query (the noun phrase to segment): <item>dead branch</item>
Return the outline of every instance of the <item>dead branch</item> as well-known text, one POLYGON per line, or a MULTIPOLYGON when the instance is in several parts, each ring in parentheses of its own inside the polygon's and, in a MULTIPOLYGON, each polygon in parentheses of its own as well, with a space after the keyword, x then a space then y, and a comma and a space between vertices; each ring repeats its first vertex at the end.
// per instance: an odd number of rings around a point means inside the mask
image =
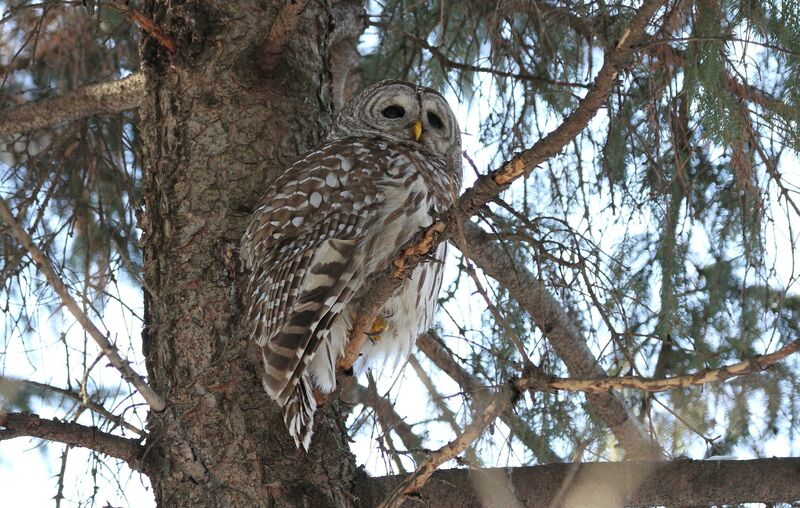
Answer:
POLYGON ((113 114, 138 107, 144 96, 144 76, 138 73, 119 80, 85 86, 64 95, 25 104, 6 112, 0 119, 0 136, 25 132, 36 129, 64 123, 88 116, 104 114, 113 114))
POLYGON ((55 419, 50 420, 42 419, 38 415, 25 413, 0 413, 0 441, 28 436, 87 448, 124 461, 134 470, 144 472, 148 466, 144 458, 145 450, 138 439, 130 439, 106 433, 97 428, 55 419))
POLYGON ((472 421, 457 438, 438 450, 434 451, 424 462, 417 467, 416 471, 395 486, 392 490, 378 506, 382 508, 397 508, 402 504, 406 496, 417 493, 441 464, 454 458, 479 437, 487 427, 501 413, 513 407, 513 396, 511 388, 505 388, 497 393, 483 410, 476 414, 472 421))
POLYGON ((542 384, 540 379, 534 379, 526 377, 514 381, 515 386, 521 390, 538 390, 550 388, 556 390, 595 393, 600 393, 622 389, 634 389, 646 392, 659 392, 675 389, 702 385, 714 382, 720 382, 738 376, 762 372, 792 354, 800 350, 800 338, 772 353, 748 359, 735 364, 715 369, 705 370, 689 375, 661 378, 648 378, 633 376, 587 379, 565 378, 553 378, 542 384))
POLYGON ((8 226, 10 232, 25 248, 60 299, 62 303, 98 345, 113 367, 119 371, 123 379, 132 384, 139 392, 154 412, 162 412, 166 407, 166 403, 146 382, 139 374, 134 371, 127 360, 121 357, 116 348, 96 326, 72 297, 68 289, 56 272, 47 256, 34 244, 30 236, 14 217, 5 200, 0 197, 0 220, 8 226))
POLYGON ((119 425, 141 437, 145 437, 145 432, 133 425, 127 422, 120 416, 115 415, 106 409, 101 405, 80 394, 67 389, 62 388, 43 383, 22 379, 16 379, 0 376, 0 386, 4 385, 9 386, 13 391, 15 385, 20 386, 24 386, 38 390, 56 393, 75 401, 84 407, 97 414, 104 417, 110 422, 119 425))
MULTIPOLYGON (((492 388, 486 386, 475 377, 464 369, 453 357, 438 337, 431 333, 419 335, 416 342, 417 347, 440 369, 453 379, 479 407, 485 405, 492 392, 492 388)), ((547 442, 537 437, 530 427, 518 415, 514 414, 513 409, 509 409, 500 414, 499 418, 503 421, 520 441, 533 452, 542 463, 557 462, 563 461, 547 442)))
MULTIPOLYGON (((667 462, 642 462, 555 464, 531 467, 467 469, 446 469, 437 471, 421 490, 418 497, 408 499, 403 507, 433 506, 447 508, 470 506, 511 506, 503 496, 510 490, 518 505, 530 508, 550 508, 560 498, 562 503, 555 506, 700 506, 790 502, 800 498, 800 482, 798 478, 800 458, 764 458, 751 460, 679 460, 667 462), (475 477, 485 477, 484 481, 477 482, 475 477)), ((402 482, 407 475, 370 478, 370 487, 376 499, 402 482)), ((373 499, 364 499, 364 504, 368 506, 373 499)))
MULTIPOLYGON (((573 376, 591 378, 601 378, 607 376, 587 346, 585 339, 559 303, 548 291, 544 283, 523 266, 518 265, 510 256, 506 249, 474 223, 465 222, 463 230, 473 261, 488 275, 507 288, 510 294, 531 317, 533 321, 546 337, 556 353, 562 359, 573 376)), ((587 393, 587 399, 594 409, 604 420, 631 458, 642 459, 660 457, 660 452, 645 430, 619 397, 612 393, 587 393)))
POLYGON ((412 458, 418 462, 422 460, 422 456, 418 453, 423 447, 422 439, 413 431, 412 426, 407 423, 396 411, 392 403, 378 393, 376 388, 372 382, 368 388, 353 381, 353 389, 357 401, 373 409, 377 418, 384 428, 384 432, 395 431, 403 442, 406 447, 411 453, 412 458))
POLYGON ((135 24, 143 31, 154 38, 160 44, 167 49, 170 53, 174 53, 177 49, 177 45, 174 39, 165 33, 161 27, 157 25, 154 21, 139 11, 128 6, 126 1, 119 0, 115 0, 110 2, 103 2, 102 5, 109 7, 117 11, 129 20, 135 24))
POLYGON ((291 38, 308 3, 308 0, 287 0, 271 27, 265 43, 260 64, 262 71, 268 72, 276 68, 280 62, 283 54, 291 38))

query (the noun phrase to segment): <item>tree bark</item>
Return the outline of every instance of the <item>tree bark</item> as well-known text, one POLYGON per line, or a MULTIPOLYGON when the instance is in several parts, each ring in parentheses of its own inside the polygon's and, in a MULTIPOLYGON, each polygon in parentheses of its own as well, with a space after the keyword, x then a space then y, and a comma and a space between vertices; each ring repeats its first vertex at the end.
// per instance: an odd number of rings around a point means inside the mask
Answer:
POLYGON ((142 227, 146 286, 144 345, 150 384, 166 399, 178 425, 171 429, 160 414, 150 414, 148 448, 163 459, 163 469, 151 478, 158 506, 352 506, 351 490, 357 470, 334 404, 317 412, 314 438, 309 454, 297 450, 286 432, 278 407, 266 396, 260 383, 260 353, 251 348, 239 321, 241 307, 236 248, 250 214, 265 187, 295 156, 319 142, 330 123, 332 107, 328 53, 331 11, 328 1, 310 1, 275 68, 264 74, 258 66, 269 32, 284 2, 150 2, 144 12, 178 43, 173 55, 145 35, 141 50, 147 92, 140 109, 144 162, 142 227))
MULTIPOLYGON (((445 508, 471 506, 594 508, 616 508, 624 506, 705 506, 717 504, 788 502, 800 499, 800 458, 772 458, 737 461, 691 461, 553 464, 544 466, 511 468, 453 469, 437 471, 422 489, 418 497, 408 498, 402 506, 418 508, 427 507, 445 508)), ((378 500, 408 475, 373 478, 371 494, 378 500)))

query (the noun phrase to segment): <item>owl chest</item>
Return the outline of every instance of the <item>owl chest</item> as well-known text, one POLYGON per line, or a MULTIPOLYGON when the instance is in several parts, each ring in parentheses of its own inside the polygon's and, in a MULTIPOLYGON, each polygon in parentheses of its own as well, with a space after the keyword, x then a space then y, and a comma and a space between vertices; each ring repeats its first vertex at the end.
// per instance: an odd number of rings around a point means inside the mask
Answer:
MULTIPOLYGON (((381 209, 375 218, 375 223, 371 229, 372 233, 366 240, 364 252, 367 259, 379 263, 384 263, 389 258, 395 255, 401 246, 408 241, 421 229, 431 224, 432 220, 431 211, 434 205, 432 197, 422 178, 416 175, 412 175, 404 179, 395 179, 378 186, 383 198, 381 209)), ((373 271, 376 267, 368 267, 373 271)))

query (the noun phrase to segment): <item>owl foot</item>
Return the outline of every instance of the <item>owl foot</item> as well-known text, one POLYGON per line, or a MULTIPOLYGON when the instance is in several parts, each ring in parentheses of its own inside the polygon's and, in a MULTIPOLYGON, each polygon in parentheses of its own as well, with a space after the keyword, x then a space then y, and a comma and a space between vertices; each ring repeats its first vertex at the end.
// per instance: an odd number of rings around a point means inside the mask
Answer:
POLYGON ((382 339, 381 334, 387 330, 388 330, 389 326, 388 322, 382 317, 379 316, 375 318, 370 329, 365 332, 367 336, 373 343, 378 342, 382 339))

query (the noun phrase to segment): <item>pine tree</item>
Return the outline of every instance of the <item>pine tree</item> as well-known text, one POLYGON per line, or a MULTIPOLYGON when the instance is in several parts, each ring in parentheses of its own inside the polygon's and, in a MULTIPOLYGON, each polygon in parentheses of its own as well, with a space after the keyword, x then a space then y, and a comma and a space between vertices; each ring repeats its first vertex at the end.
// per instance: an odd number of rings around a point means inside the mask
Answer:
MULTIPOLYGON (((4 2, 0 24, 0 274, 3 314, 0 391, 0 467, 29 456, 6 440, 25 436, 44 440, 55 479, 36 478, 56 503, 141 504, 124 496, 127 484, 149 483, 156 506, 398 506, 415 493, 432 506, 546 506, 693 505, 798 501, 798 365, 800 302, 793 262, 797 244, 800 128, 800 6, 796 1, 646 0, 642 2, 414 1, 122 2, 4 2), (291 160, 323 139, 336 111, 361 87, 382 79, 404 79, 440 89, 462 118, 467 184, 451 209, 417 237, 454 246, 435 329, 422 336, 397 381, 384 377, 342 378, 343 387, 318 414, 310 453, 297 451, 259 381, 260 356, 247 341, 241 318, 244 273, 238 261, 238 243, 259 195, 291 160), (723 455, 754 460, 691 461, 723 455)), ((399 281, 386 266, 366 300, 376 305, 399 281)), ((405 265, 429 262, 423 249, 405 265)))

